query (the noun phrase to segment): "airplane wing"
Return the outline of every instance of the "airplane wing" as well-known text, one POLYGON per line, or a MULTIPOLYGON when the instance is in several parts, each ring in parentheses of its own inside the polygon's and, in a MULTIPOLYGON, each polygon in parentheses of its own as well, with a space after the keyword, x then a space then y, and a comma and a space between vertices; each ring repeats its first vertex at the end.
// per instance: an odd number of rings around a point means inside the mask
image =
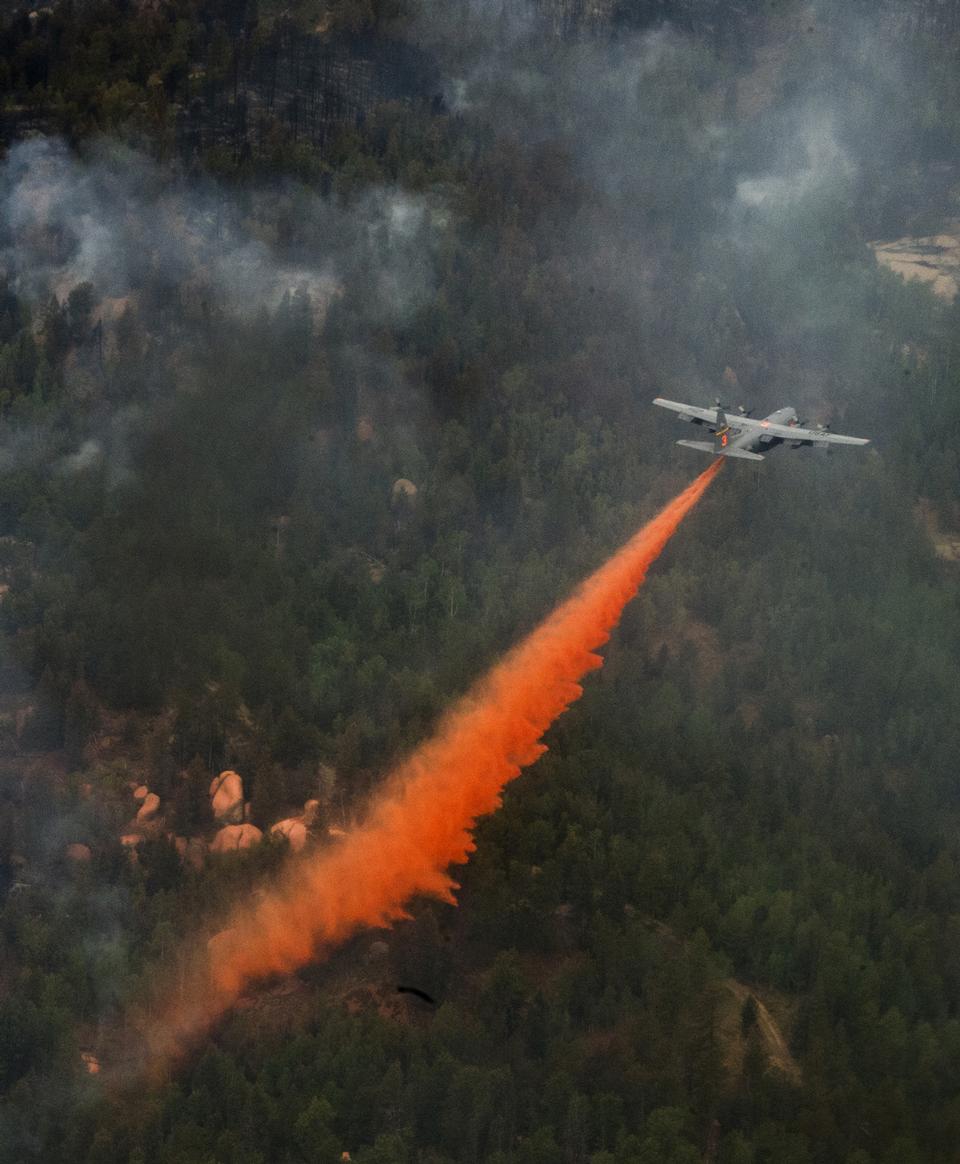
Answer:
POLYGON ((653 404, 670 410, 679 414, 679 418, 699 424, 707 424, 716 427, 716 409, 709 409, 668 400, 658 397, 653 400, 653 404))
POLYGON ((866 438, 860 438, 832 433, 827 430, 819 430, 806 428, 796 425, 784 425, 765 420, 742 416, 730 416, 729 421, 732 427, 742 430, 754 431, 761 437, 765 435, 786 440, 855 445, 864 445, 871 442, 866 438))

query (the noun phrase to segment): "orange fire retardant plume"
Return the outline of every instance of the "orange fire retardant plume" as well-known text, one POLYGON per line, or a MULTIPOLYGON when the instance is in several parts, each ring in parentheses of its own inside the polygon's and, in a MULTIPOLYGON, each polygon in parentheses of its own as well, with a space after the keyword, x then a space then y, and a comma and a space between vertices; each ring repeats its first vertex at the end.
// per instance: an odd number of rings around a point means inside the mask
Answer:
POLYGON ((147 1033, 147 1047, 154 1069, 176 1055, 234 1003, 248 984, 268 976, 292 972, 362 928, 383 926, 405 916, 404 905, 417 894, 452 902, 456 886, 447 868, 464 863, 475 846, 470 832, 477 819, 499 808, 503 788, 547 749, 539 740, 552 723, 583 692, 578 680, 603 664, 597 653, 681 520, 699 500, 723 463, 717 460, 476 683, 442 718, 435 733, 398 766, 374 797, 364 818, 345 837, 314 855, 292 860, 277 887, 235 909, 225 930, 209 943, 147 1033))

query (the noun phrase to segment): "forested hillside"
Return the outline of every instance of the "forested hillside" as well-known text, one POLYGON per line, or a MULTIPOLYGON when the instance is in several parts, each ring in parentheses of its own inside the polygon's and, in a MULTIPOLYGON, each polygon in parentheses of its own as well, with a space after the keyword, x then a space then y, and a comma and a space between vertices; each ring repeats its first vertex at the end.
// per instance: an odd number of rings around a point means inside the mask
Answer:
POLYGON ((63 2, 4 15, 0 38, 0 596, 0 1161, 168 1164, 358 1161, 385 1164, 950 1164, 960 1141, 960 565, 944 547, 960 534, 960 321, 955 303, 878 265, 868 242, 956 231, 960 174, 956 13, 940 3, 794 3, 361 0, 63 2), (185 949, 207 941, 236 900, 254 900, 291 855, 272 825, 296 818, 310 850, 339 842, 365 799, 472 681, 707 464, 672 442, 689 432, 649 406, 655 395, 702 405, 795 406, 803 419, 872 438, 868 450, 773 452, 761 467, 731 462, 651 571, 575 705, 547 735, 548 753, 508 788, 500 811, 480 822, 455 906, 422 900, 390 931, 362 933, 292 978, 265 983, 158 1080, 130 1052, 185 949), (211 812, 210 781, 227 768, 244 781, 237 818, 211 812), (218 824, 266 834, 240 853, 210 851, 218 824))

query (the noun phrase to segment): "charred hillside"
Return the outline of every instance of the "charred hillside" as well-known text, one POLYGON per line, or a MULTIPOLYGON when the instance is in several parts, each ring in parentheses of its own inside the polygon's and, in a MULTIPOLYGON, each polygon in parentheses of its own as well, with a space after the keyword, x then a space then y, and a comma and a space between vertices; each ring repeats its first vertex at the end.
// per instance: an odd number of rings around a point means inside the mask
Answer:
MULTIPOLYGON (((359 126, 385 104, 421 105, 437 114, 454 96, 443 60, 430 50, 432 14, 428 3, 304 3, 281 9, 273 4, 134 4, 126 0, 13 9, 0 33, 0 95, 5 95, 0 134, 8 142, 32 132, 57 132, 73 138, 121 128, 169 156, 173 150, 186 164, 201 156, 217 167, 250 166, 257 157, 272 165, 305 165, 304 148, 321 159, 332 152, 336 166, 338 131, 359 126)), ((538 35, 560 43, 583 38, 609 39, 666 26, 696 38, 745 67, 774 37, 813 35, 841 19, 810 4, 762 9, 728 0, 538 0, 522 7, 462 2, 444 8, 443 24, 460 27, 467 42, 478 27, 504 49, 529 32, 533 19, 538 35)), ((954 8, 929 0, 870 8, 878 28, 899 43, 955 42, 960 30, 954 8)), ((861 11, 853 2, 846 7, 854 20, 861 11)))
POLYGON ((290 24, 281 24, 248 46, 243 31, 229 59, 195 73, 193 95, 177 113, 174 128, 175 149, 186 160, 222 148, 240 167, 283 143, 295 151, 304 147, 315 150, 322 159, 328 153, 333 134, 344 127, 362 128, 366 118, 385 103, 439 110, 444 106, 437 63, 415 46, 400 39, 366 33, 318 36, 290 24))

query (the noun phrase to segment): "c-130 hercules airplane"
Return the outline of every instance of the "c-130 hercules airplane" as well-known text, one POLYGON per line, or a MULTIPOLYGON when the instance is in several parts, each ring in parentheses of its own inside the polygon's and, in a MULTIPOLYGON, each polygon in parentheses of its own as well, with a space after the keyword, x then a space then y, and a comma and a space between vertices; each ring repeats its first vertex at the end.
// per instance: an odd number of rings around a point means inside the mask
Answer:
POLYGON ((780 444, 787 443, 793 448, 808 446, 827 448, 832 444, 865 445, 869 443, 868 439, 831 433, 825 426, 807 428, 800 425, 794 407, 783 407, 763 419, 753 419, 741 404, 736 416, 728 418, 719 400, 713 410, 667 400, 659 397, 653 400, 653 404, 676 412, 682 420, 707 427, 714 435, 713 441, 678 440, 678 445, 717 455, 758 461, 764 459, 764 453, 780 444))

